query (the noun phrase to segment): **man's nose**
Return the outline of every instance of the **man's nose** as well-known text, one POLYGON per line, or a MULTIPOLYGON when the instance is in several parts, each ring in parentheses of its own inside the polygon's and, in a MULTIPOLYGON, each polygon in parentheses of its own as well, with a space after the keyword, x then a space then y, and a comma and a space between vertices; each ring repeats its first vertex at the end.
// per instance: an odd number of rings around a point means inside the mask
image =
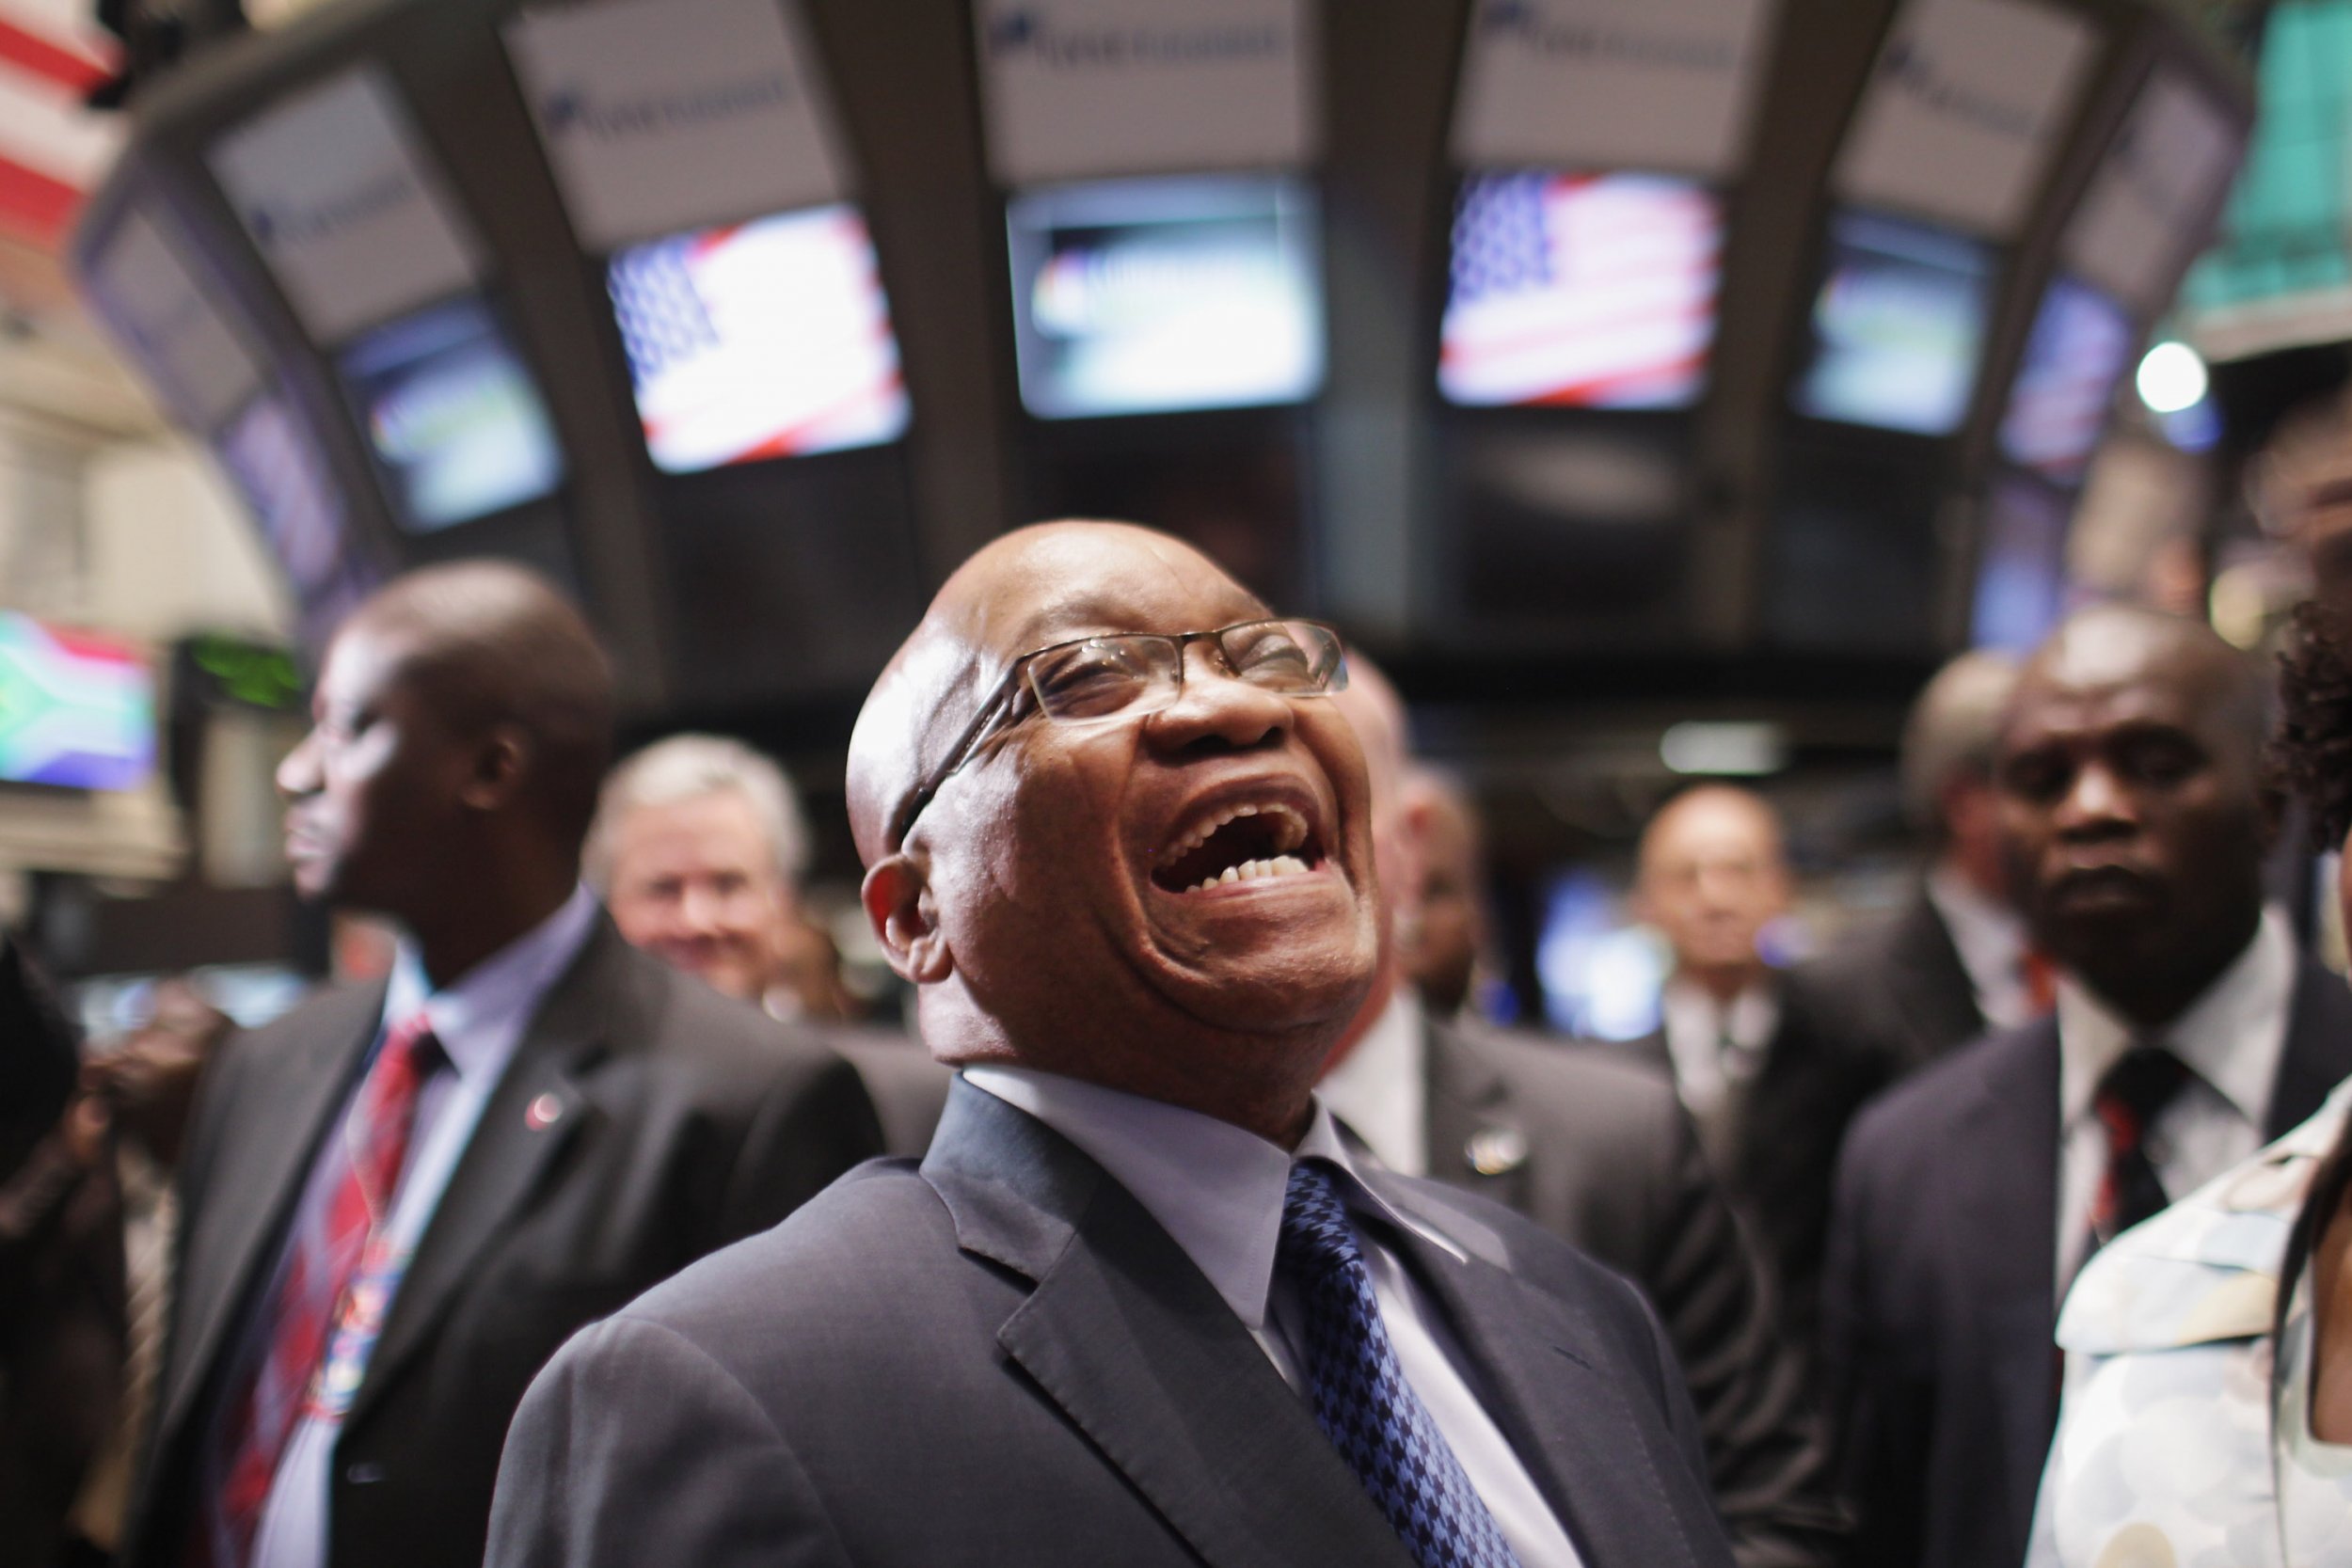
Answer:
POLYGON ((2058 805, 2055 823, 2059 832, 2070 836, 2101 836, 2131 830, 2137 825, 2137 800, 2128 785, 2105 763, 2091 762, 2078 768, 2058 805))
POLYGON ((316 761, 316 730, 309 731, 280 762, 275 773, 275 785, 282 796, 294 798, 310 794, 320 786, 316 761))
POLYGON ((1204 744, 1240 750, 1253 748, 1288 732, 1296 720, 1289 699, 1246 681, 1232 673, 1206 641, 1189 645, 1184 680, 1172 704, 1147 720, 1147 733, 1157 745, 1179 750, 1204 744))
POLYGON ((680 895, 679 909, 684 924, 698 936, 715 933, 721 927, 723 897, 716 890, 700 881, 692 881, 688 884, 680 895))

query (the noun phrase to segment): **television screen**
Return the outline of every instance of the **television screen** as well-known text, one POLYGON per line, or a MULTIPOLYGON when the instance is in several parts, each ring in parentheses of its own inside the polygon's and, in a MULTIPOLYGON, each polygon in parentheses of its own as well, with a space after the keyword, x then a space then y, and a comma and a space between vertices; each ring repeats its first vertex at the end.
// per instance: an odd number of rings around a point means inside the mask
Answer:
POLYGON ((463 297, 419 311, 367 333, 339 354, 338 364, 386 476, 400 523, 414 531, 431 531, 495 513, 548 494, 562 478, 563 461, 553 429, 534 386, 485 301, 463 297))
POLYGON ((1516 172, 1471 176, 1461 190, 1453 230, 1450 291, 1441 328, 1439 389, 1454 404, 1475 405, 1544 404, 1628 408, 1686 407, 1701 389, 1715 323, 1723 219, 1715 197, 1692 182, 1646 175, 1516 172))
POLYGON ((1311 397, 1321 385, 1324 355, 1315 213, 1311 192, 1295 179, 1266 174, 1125 180, 1038 190, 1012 198, 1008 212, 1020 388, 1030 413, 1051 419, 1286 404, 1311 397))
POLYGON ((2080 479, 2103 431, 2118 381, 2134 348, 2134 328, 2125 311, 2105 293, 2061 276, 2051 282, 2035 319, 1999 431, 2001 449, 2010 460, 2064 483, 2080 479))
POLYGON ((1993 257, 1984 245, 1929 226, 1848 211, 1833 217, 1827 274, 1813 309, 1814 353, 1795 395, 1802 412, 1825 420, 1931 436, 1948 435, 1963 418, 1975 380, 1991 294, 1993 257))
POLYGON ((144 784, 153 771, 156 747, 155 684, 148 663, 129 643, 44 625, 20 613, 0 610, 0 781, 94 790, 129 790, 144 784))
POLYGON ((2067 538, 2071 506, 2064 495, 2024 475, 2012 473, 2001 476, 1991 489, 1983 523, 1971 631, 1973 643, 2027 654, 2053 629, 2065 608, 2067 538))
POLYGON ((294 587, 306 599, 327 587, 342 563, 345 523, 342 499, 325 478, 322 465, 282 398, 267 394, 252 402, 221 435, 217 454, 258 519, 262 534, 294 587))
POLYGON ((899 437, 909 423, 909 404, 872 243, 855 207, 834 205, 684 233, 622 250, 609 262, 608 284, 630 368, 635 400, 651 456, 664 472, 693 472, 733 464, 880 444, 899 437))

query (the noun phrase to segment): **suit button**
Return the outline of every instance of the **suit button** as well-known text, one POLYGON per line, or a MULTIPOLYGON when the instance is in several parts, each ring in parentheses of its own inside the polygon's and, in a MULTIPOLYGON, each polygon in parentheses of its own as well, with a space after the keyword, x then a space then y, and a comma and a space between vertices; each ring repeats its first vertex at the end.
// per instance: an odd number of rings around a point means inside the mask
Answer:
POLYGON ((385 1477, 384 1467, 379 1464, 369 1462, 358 1462, 347 1466, 344 1475, 346 1481, 354 1485, 367 1485, 381 1481, 385 1477))

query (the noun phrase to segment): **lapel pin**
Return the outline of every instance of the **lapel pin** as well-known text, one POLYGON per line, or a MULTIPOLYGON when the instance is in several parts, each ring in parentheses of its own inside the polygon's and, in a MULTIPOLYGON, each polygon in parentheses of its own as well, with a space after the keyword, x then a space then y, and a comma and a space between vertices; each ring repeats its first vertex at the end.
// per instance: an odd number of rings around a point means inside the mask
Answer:
POLYGON ((563 1103, 557 1096, 549 1092, 542 1092, 532 1101, 526 1110, 526 1124, 532 1131, 543 1131, 557 1123, 564 1112, 563 1103))
POLYGON ((1465 1154, 1471 1168, 1478 1175, 1490 1177, 1502 1175, 1522 1165, 1529 1152, 1525 1134, 1515 1127, 1497 1126, 1481 1129, 1469 1138, 1465 1146, 1465 1154))

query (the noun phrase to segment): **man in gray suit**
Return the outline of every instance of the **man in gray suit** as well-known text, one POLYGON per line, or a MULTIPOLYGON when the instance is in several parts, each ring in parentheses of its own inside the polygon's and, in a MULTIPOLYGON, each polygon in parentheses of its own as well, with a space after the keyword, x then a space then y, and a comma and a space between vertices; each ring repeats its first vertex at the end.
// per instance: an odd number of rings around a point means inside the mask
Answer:
POLYGON ((962 1071, 926 1161, 870 1164, 772 1231, 710 1259, 574 1340, 532 1387, 511 1433, 493 1519, 492 1565, 977 1563, 1548 1565, 1728 1564, 1673 1354, 1634 1289, 1500 1206, 1384 1170, 1345 1145, 1311 1088, 1371 980, 1379 940, 1363 764, 1352 732, 1323 696, 1344 673, 1328 629, 1279 618, 1186 545, 1121 524, 1027 528, 993 543, 952 577, 869 697, 850 745, 849 793, 869 916, 898 969, 917 986, 924 1038, 962 1071))
POLYGON ((516 567, 473 562, 405 577, 360 608, 336 635, 313 696, 314 727, 279 768, 295 884, 306 896, 396 918, 404 935, 390 982, 336 990, 220 1050, 202 1087, 180 1174, 183 1228, 152 1446, 123 1557, 128 1564, 199 1563, 218 1568, 466 1568, 480 1562, 501 1443, 529 1379, 571 1332, 714 1247, 769 1225, 880 1145, 872 1111, 850 1067, 623 941, 578 879, 580 850, 609 742, 610 674, 584 622, 547 584, 516 567))
POLYGON ((1401 975, 1404 934, 1420 924, 1430 854, 1408 792, 1407 716, 1392 687, 1369 660, 1351 655, 1349 687, 1335 698, 1362 743, 1371 788, 1375 850, 1389 927, 1375 985, 1320 1085, 1326 1103, 1394 1172, 1437 1178, 1504 1204, 1632 1278, 1659 1311, 1687 1377, 1721 1511, 1740 1568, 1805 1568, 1833 1561, 1842 1525, 1829 1487, 1827 1445, 1799 1345, 1782 1335, 1767 1271, 1709 1166, 1670 1078, 1613 1048, 1505 1030, 1427 1008, 1401 975))

